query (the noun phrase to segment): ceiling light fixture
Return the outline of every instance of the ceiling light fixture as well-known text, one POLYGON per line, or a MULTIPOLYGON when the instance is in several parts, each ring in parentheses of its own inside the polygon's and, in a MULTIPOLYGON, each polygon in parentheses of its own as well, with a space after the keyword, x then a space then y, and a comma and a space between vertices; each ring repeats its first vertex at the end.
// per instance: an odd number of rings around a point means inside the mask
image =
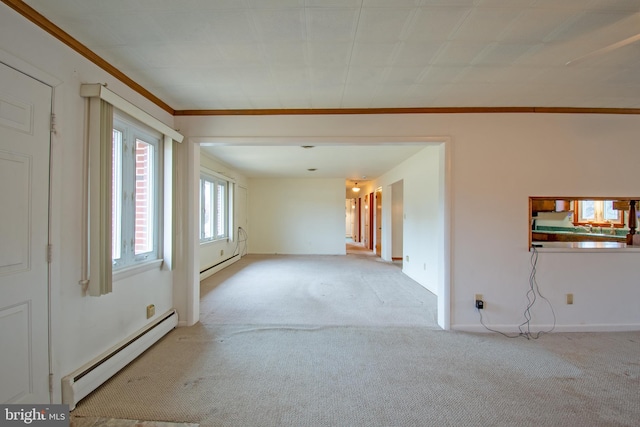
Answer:
POLYGON ((304 145, 302 146, 301 147, 301 148, 308 149, 314 148, 316 146, 310 145, 304 145))
POLYGON ((308 171, 313 172, 317 170, 316 168, 311 168, 307 169, 308 171))
POLYGON ((358 192, 360 191, 360 187, 359 189, 358 185, 356 181, 354 188, 353 186, 352 191, 357 193, 358 192))

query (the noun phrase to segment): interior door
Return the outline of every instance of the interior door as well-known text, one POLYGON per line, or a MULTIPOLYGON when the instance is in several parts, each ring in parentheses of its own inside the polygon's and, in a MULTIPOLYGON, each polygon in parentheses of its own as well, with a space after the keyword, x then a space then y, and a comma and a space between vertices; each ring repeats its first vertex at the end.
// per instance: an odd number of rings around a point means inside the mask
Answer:
POLYGON ((382 224, 382 191, 375 191, 375 224, 376 230, 375 251, 376 255, 381 256, 381 246, 382 224))
POLYGON ((370 193, 368 196, 367 206, 369 211, 366 214, 366 221, 367 240, 368 238, 366 247, 371 250, 373 250, 373 236, 374 222, 373 224, 374 217, 373 212, 374 214, 374 208, 373 197, 374 193, 370 193))
POLYGON ((51 99, 51 88, 5 65, 0 63, 0 344, 0 403, 49 403, 49 354, 48 273, 47 251, 48 239, 49 170, 51 99))

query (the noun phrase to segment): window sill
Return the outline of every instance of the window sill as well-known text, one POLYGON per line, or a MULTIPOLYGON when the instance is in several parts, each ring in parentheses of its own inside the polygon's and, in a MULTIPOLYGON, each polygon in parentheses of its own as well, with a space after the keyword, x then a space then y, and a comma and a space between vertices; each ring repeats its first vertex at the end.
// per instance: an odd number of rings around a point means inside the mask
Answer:
POLYGON ((535 248, 537 252, 553 252, 576 253, 592 253, 596 252, 605 253, 610 253, 614 252, 623 253, 636 252, 640 253, 640 246, 629 246, 625 243, 607 242, 592 242, 534 242, 535 248))
POLYGON ((123 269, 113 273, 112 281, 115 282, 138 274, 155 269, 160 269, 163 263, 163 259, 158 259, 156 260, 150 261, 123 269))
POLYGON ((226 244, 230 242, 229 238, 224 238, 222 239, 210 240, 208 241, 200 242, 200 246, 207 246, 215 244, 223 243, 226 244))

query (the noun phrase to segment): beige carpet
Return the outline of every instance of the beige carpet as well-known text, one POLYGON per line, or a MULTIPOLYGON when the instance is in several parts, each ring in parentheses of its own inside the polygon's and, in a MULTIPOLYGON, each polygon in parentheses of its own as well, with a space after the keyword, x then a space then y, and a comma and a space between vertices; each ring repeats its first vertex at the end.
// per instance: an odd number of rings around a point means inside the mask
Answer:
POLYGON ((434 312, 428 293, 410 280, 397 296, 356 267, 360 262, 373 271, 380 265, 379 276, 400 274, 398 267, 370 257, 356 257, 350 270, 347 257, 248 257, 228 270, 203 286, 203 322, 191 328, 178 328, 78 405, 75 415, 199 423, 204 426, 635 426, 640 418, 640 332, 588 334, 548 334, 538 340, 510 339, 494 334, 470 334, 440 331, 416 314, 420 306, 429 318, 434 312), (335 288, 344 277, 361 277, 362 296, 335 288), (388 325, 379 320, 402 316, 405 311, 408 316, 388 325), (359 309, 373 312, 356 314, 359 309), (361 297, 370 304, 357 301, 361 297))
POLYGON ((376 254, 371 250, 365 247, 363 243, 358 243, 351 241, 353 240, 348 240, 346 244, 346 250, 347 254, 360 255, 364 255, 375 256, 376 254))
POLYGON ((89 417, 81 417, 72 415, 69 420, 69 427, 198 427, 198 424, 190 423, 173 423, 167 422, 147 421, 109 418, 89 417))
POLYGON ((355 254, 346 256, 287 256, 251 255, 202 282, 200 319, 203 324, 300 325, 373 326, 420 326, 439 329, 437 325, 436 296, 403 274, 399 265, 385 262, 376 257, 355 254))

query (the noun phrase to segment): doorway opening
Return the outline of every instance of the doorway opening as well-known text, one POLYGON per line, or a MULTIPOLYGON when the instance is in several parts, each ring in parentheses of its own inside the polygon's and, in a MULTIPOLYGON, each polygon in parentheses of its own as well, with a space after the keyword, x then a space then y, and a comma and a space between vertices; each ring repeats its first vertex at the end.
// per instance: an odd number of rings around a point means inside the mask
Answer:
POLYGON ((358 202, 357 198, 345 199, 345 238, 350 240, 355 243, 359 243, 359 237, 358 228, 359 222, 357 208, 358 202))
POLYGON ((403 245, 404 241, 403 236, 404 214, 403 210, 404 196, 404 185, 403 180, 400 180, 391 185, 391 243, 391 261, 403 264, 403 245))
MULTIPOLYGON (((411 177, 403 176, 403 170, 388 173, 385 179, 397 175, 397 179, 379 183, 377 190, 360 196, 363 223, 360 235, 363 245, 374 251, 377 242, 382 261, 391 261, 393 256, 391 209, 393 184, 402 180, 403 201, 412 200, 413 204, 408 228, 406 221, 402 227, 404 264, 403 269, 408 271, 407 275, 417 281, 437 296, 438 304, 438 324, 444 329, 449 329, 450 303, 449 280, 450 276, 449 229, 450 202, 449 187, 450 164, 448 160, 450 149, 447 138, 402 138, 406 144, 417 144, 423 147, 422 153, 428 153, 430 168, 414 165, 411 177), (429 222, 426 229, 422 212, 425 202, 429 205, 429 222), (429 187, 428 201, 422 196, 425 186, 429 187), (424 240, 429 240, 428 252, 424 248, 424 240), (407 179, 411 180, 411 187, 407 186, 407 179), (428 283, 423 283, 428 274, 428 283), (376 237, 376 227, 380 233, 376 237), (409 255, 412 263, 409 268, 409 255), (429 182, 420 182, 427 178, 429 182), (379 208, 380 214, 375 213, 379 208)), ((189 149, 190 179, 196 180, 201 145, 227 147, 238 146, 267 148, 271 147, 296 146, 298 151, 301 143, 309 142, 318 145, 349 147, 363 144, 362 138, 338 137, 329 137, 319 143, 317 137, 284 137, 256 137, 248 139, 241 137, 191 137, 189 149)), ((190 225, 188 229, 191 270, 187 285, 187 325, 198 321, 199 289, 197 262, 199 252, 196 226, 193 215, 189 215, 190 225)), ((189 184, 191 213, 197 211, 196 200, 197 182, 189 184)), ((388 137, 367 137, 367 145, 391 145, 388 137)), ((250 231, 253 216, 248 214, 250 231)), ((342 240, 343 231, 334 236, 342 240)), ((252 189, 248 188, 250 206, 252 189)), ((299 204, 289 204, 295 211, 299 204)), ((344 218, 339 220, 344 228, 346 223, 344 218)), ((340 202, 346 208, 344 195, 340 202)), ((265 187, 266 182, 260 184, 257 188, 265 187)), ((253 219, 261 220, 261 214, 253 219)), ((410 213, 405 209, 401 215, 410 213)))
POLYGON ((375 252, 377 256, 382 256, 382 188, 377 188, 374 194, 374 206, 373 213, 374 219, 373 223, 375 228, 374 241, 375 252))
MULTIPOLYGON (((358 196, 354 196, 345 199, 345 251, 347 255, 351 254, 366 255, 374 255, 374 252, 370 250, 366 244, 366 240, 363 235, 364 224, 363 203, 363 199, 358 196)), ((347 190, 347 195, 350 189, 348 185, 347 190)))

